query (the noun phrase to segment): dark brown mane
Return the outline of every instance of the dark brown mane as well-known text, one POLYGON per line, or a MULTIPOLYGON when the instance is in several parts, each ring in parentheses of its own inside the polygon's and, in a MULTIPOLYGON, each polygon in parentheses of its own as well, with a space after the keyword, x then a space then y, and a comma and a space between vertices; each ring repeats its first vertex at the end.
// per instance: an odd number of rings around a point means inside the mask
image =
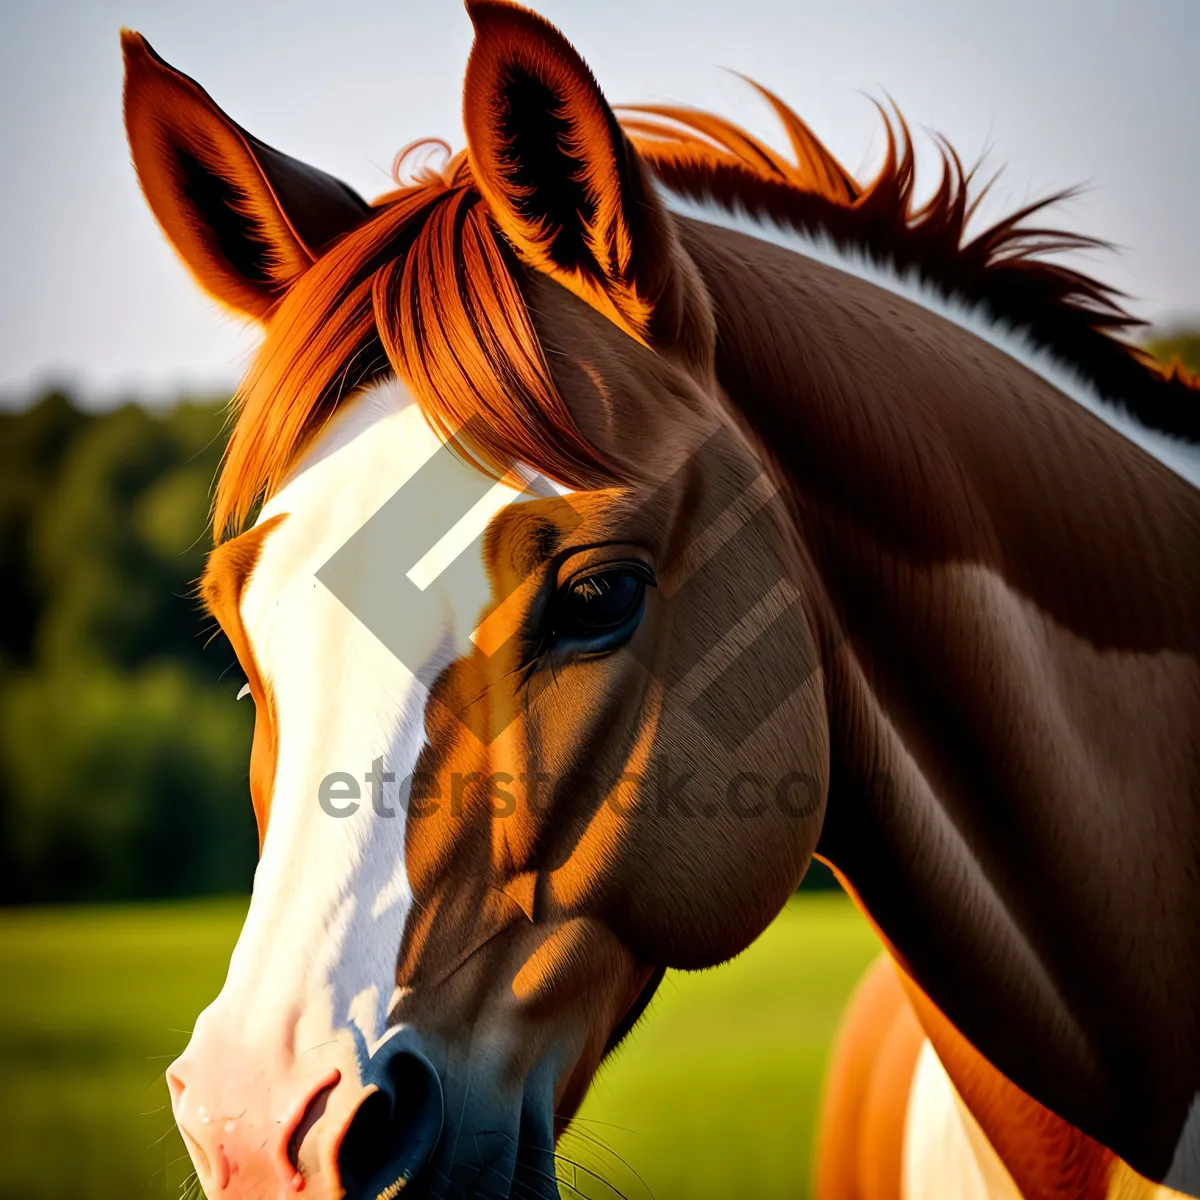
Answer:
POLYGON ((751 83, 773 108, 789 137, 793 162, 730 122, 702 111, 660 105, 630 108, 623 125, 667 189, 694 201, 714 203, 728 212, 828 239, 840 248, 915 277, 944 295, 978 308, 992 320, 1015 329, 1087 380, 1102 397, 1130 413, 1147 427, 1200 443, 1200 407, 1195 386, 1178 371, 1163 373, 1146 352, 1113 336, 1145 324, 1122 309, 1119 292, 1081 272, 1045 257, 1063 251, 1109 247, 1094 238, 1026 223, 1072 193, 1062 191, 1030 204, 968 239, 967 227, 988 187, 972 190, 973 177, 950 145, 939 142, 942 170, 937 190, 922 205, 916 201, 917 179, 912 138, 902 116, 892 120, 881 110, 887 142, 883 164, 871 182, 860 186, 792 110, 766 89, 751 83))
MULTIPOLYGON (((520 293, 522 266, 493 223, 462 153, 375 202, 372 217, 336 244, 298 280, 267 320, 266 340, 237 398, 237 417, 217 490, 213 527, 218 536, 242 526, 256 501, 277 488, 304 448, 349 392, 392 368, 406 380, 433 424, 451 432, 476 411, 487 416, 484 438, 472 449, 492 467, 522 460, 575 487, 609 481, 605 466, 576 430, 555 388, 520 293)), ((1200 443, 1200 411, 1196 388, 1178 371, 1166 375, 1142 351, 1112 336, 1141 324, 1122 309, 1115 290, 1044 255, 1101 245, 1092 238, 1026 224, 1062 194, 1031 204, 967 240, 967 226, 986 188, 971 196, 972 179, 951 147, 943 143, 940 186, 924 204, 917 204, 913 143, 903 119, 884 119, 888 149, 878 174, 866 185, 855 181, 795 114, 771 93, 758 88, 781 119, 791 144, 793 162, 721 117, 690 109, 654 106, 628 110, 622 125, 666 188, 688 198, 832 240, 836 245, 907 273, 1019 330, 1092 384, 1099 394, 1154 429, 1200 443)))

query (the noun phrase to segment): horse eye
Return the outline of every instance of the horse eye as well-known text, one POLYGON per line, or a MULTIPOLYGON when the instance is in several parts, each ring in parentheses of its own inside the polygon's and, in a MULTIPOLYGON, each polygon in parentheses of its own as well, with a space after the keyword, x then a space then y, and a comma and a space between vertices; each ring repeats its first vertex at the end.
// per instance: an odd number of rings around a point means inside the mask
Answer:
POLYGON ((560 592, 554 607, 553 640, 583 643, 585 649, 599 650, 611 648, 633 632, 643 611, 645 587, 655 582, 649 569, 639 562, 607 567, 573 578, 560 592))

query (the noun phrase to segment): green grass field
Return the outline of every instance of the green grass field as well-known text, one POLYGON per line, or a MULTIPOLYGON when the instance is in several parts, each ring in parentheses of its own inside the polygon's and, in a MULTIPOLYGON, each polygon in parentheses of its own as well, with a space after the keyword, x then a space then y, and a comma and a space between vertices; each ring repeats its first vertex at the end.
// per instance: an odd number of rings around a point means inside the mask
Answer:
MULTIPOLYGON (((694 1200, 720 1196, 807 1197, 811 1138, 825 1055, 843 1003, 877 946, 868 928, 841 894, 810 893, 796 898, 759 942, 732 964, 700 975, 669 974, 650 1012, 598 1079, 575 1130, 564 1140, 562 1165, 563 1195, 694 1200)), ((185 1044, 193 1017, 219 989, 246 903, 234 900, 173 905, 0 912, 0 1196, 7 1200, 123 1200, 176 1198, 189 1169, 170 1120, 162 1071, 185 1044)))

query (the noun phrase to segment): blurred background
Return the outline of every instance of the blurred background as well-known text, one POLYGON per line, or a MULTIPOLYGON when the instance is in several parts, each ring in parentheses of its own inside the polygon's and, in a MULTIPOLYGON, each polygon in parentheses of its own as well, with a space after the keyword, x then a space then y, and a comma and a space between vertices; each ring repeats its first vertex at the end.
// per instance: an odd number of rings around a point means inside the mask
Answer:
MULTIPOLYGON (((227 645, 201 613, 193 593, 208 545, 206 518, 232 394, 256 336, 197 292, 154 226, 128 162, 120 114, 119 26, 134 26, 258 137, 339 174, 369 197, 385 189, 393 152, 415 137, 435 133, 461 145, 459 98, 471 27, 459 5, 445 2, 218 0, 201 6, 155 0, 7 0, 0 54, 0 158, 8 179, 0 204, 0 500, 0 903, 0 1198, 177 1197, 190 1172, 170 1122, 162 1071, 219 985, 244 912, 257 850, 246 780, 253 708, 234 702, 242 681, 227 645)), ((1003 7, 950 0, 844 0, 839 6, 655 0, 549 1, 536 5, 578 44, 612 100, 676 101, 712 107, 770 136, 769 119, 723 65, 756 77, 788 100, 853 171, 868 174, 882 149, 878 118, 867 97, 891 96, 914 125, 944 132, 968 162, 987 152, 986 168, 1006 167, 980 215, 984 221, 1048 191, 1079 183, 1086 189, 1057 212, 1057 222, 1118 244, 1083 265, 1127 293, 1155 352, 1200 371, 1200 240, 1197 236, 1200 6, 1192 0, 1013 0, 1003 7)), ((599 1079, 566 1152, 564 1195, 806 1196, 811 1132, 825 1052, 842 1003, 876 947, 844 896, 810 882, 764 939, 734 964, 703 976, 670 976, 646 1021, 599 1079)))

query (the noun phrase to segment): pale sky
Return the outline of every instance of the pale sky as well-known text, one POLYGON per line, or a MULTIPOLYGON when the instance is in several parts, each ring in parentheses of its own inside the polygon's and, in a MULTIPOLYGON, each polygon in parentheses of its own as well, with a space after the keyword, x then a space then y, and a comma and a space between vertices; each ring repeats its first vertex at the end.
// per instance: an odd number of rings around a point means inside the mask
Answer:
MULTIPOLYGON (((121 125, 119 29, 123 23, 143 32, 163 57, 200 82, 234 118, 266 142, 333 172, 370 198, 388 187, 387 169, 397 148, 421 135, 440 135, 461 146, 460 89, 471 36, 469 20, 457 0, 4 0, 0 40, 0 213, 0 394, 12 404, 49 379, 68 381, 98 405, 129 394, 152 400, 184 390, 230 390, 256 337, 197 291, 158 231, 137 189, 121 125)), ((870 98, 892 97, 914 126, 946 134, 968 162, 990 147, 988 165, 1005 169, 987 210, 992 216, 1050 190, 1082 182, 1088 192, 1058 211, 1058 223, 1120 244, 1120 257, 1095 257, 1088 265, 1131 295, 1136 313, 1160 322, 1200 317, 1200 75, 1200 0, 692 0, 541 0, 534 6, 561 27, 591 65, 610 101, 672 101, 710 107, 775 137, 771 118, 726 67, 754 76, 790 102, 849 168, 859 174, 877 162, 882 137, 870 98)))

